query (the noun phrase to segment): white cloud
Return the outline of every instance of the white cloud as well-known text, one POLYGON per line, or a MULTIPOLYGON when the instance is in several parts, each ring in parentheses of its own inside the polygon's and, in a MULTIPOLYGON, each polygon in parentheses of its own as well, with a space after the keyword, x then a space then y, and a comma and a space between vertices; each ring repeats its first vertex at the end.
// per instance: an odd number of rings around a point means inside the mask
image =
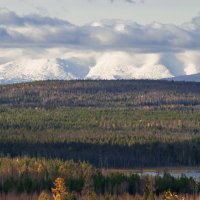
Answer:
POLYGON ((200 52, 199 54, 200 43, 199 39, 200 35, 200 17, 194 18, 192 21, 181 26, 177 26, 170 24, 162 24, 155 22, 148 25, 141 25, 131 21, 115 20, 104 20, 99 22, 95 22, 81 26, 77 26, 63 20, 36 15, 19 16, 15 13, 1 8, 0 13, 0 64, 22 57, 26 59, 61 58, 83 70, 79 73, 84 77, 87 73, 89 77, 100 77, 105 76, 108 78, 113 78, 117 77, 126 78, 136 77, 141 78, 163 78, 168 76, 172 76, 196 73, 200 71, 200 52))
POLYGON ((61 26, 70 25, 70 23, 66 21, 60 19, 48 17, 46 16, 42 16, 34 14, 31 15, 21 16, 18 15, 14 12, 4 8, 1 8, 0 11, 0 25, 9 26, 29 26, 27 25, 34 26, 42 26, 46 25, 51 26, 61 26))
POLYGON ((1 45, 9 47, 17 46, 22 47, 30 46, 53 47, 66 47, 73 46, 79 48, 98 50, 99 49, 124 50, 128 49, 137 50, 141 52, 155 52, 178 51, 183 51, 186 49, 196 49, 200 47, 200 43, 198 39, 200 35, 199 28, 200 30, 200 17, 194 19, 190 22, 190 26, 179 26, 154 23, 147 25, 140 25, 131 21, 113 20, 106 20, 82 26, 75 26, 66 21, 54 18, 46 17, 35 15, 19 16, 15 13, 1 8, 0 13, 0 33, 1 45), (193 27, 190 29, 187 27, 193 27))

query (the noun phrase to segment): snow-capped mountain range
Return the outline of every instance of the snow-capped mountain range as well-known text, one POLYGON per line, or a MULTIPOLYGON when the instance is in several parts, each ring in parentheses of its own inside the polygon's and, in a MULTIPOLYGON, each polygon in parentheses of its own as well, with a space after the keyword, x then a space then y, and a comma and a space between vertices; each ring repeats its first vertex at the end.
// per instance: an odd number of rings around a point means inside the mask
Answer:
POLYGON ((39 80, 56 79, 62 80, 81 79, 167 79, 172 80, 199 81, 200 63, 200 44, 199 40, 200 32, 200 17, 198 16, 180 25, 160 23, 155 21, 149 24, 142 25, 131 20, 109 19, 93 21, 89 23, 81 25, 76 25, 62 19, 38 15, 20 15, 7 9, 0 8, 0 36, 1 40, 0 51, 0 84, 6 84, 39 80))
POLYGON ((13 61, 0 65, 0 83, 3 84, 16 83, 33 81, 42 80, 69 80, 76 79, 80 78, 81 74, 80 66, 79 65, 75 65, 72 63, 68 61, 56 58, 57 59, 22 59, 13 61))
MULTIPOLYGON (((64 59, 56 58, 54 59, 21 59, 13 61, 8 62, 0 65, 0 84, 5 84, 25 82, 41 80, 61 80, 84 79, 163 79, 179 81, 196 81, 200 82, 200 74, 189 75, 183 76, 174 77, 174 76, 167 67, 161 64, 156 64, 148 62, 139 67, 135 64, 131 65, 132 64, 123 65, 123 60, 122 58, 121 63, 110 60, 110 62, 105 62, 105 60, 109 60, 109 58, 105 59, 105 58, 98 60, 97 64, 87 69, 83 68, 81 65, 71 61, 64 59)), ((128 58, 125 58, 127 62, 128 58)))

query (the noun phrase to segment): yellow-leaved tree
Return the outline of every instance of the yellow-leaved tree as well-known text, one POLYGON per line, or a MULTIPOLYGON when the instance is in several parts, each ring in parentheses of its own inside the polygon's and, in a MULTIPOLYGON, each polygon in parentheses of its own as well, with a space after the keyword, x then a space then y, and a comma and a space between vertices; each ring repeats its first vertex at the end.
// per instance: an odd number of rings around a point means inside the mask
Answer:
POLYGON ((60 178, 56 178, 56 180, 54 182, 54 188, 51 189, 53 194, 53 199, 56 200, 66 200, 68 195, 67 189, 65 183, 64 179, 59 177, 60 178))
POLYGON ((184 198, 180 198, 176 193, 172 192, 169 190, 166 192, 165 193, 163 197, 163 200, 184 200, 184 198))

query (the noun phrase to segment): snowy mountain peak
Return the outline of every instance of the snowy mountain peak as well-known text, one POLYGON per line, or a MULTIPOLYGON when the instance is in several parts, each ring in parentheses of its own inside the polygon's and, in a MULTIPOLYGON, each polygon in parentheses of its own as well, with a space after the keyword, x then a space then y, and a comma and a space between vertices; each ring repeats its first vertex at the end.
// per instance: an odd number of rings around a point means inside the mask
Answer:
POLYGON ((167 69, 162 65, 157 65, 149 67, 147 66, 142 66, 142 67, 138 69, 137 67, 131 66, 117 66, 108 70, 109 68, 109 66, 105 66, 97 66, 91 69, 88 75, 87 76, 88 79, 157 79, 169 77, 173 77, 172 76, 168 69, 167 69))
POLYGON ((102 56, 97 60, 97 64, 93 67, 91 68, 87 76, 88 79, 158 79, 170 77, 174 77, 173 76, 168 69, 164 65, 160 64, 159 65, 159 61, 160 57, 156 55, 149 55, 131 56, 127 54, 122 52, 117 52, 119 53, 111 53, 105 54, 102 56))
POLYGON ((0 65, 0 84, 5 84, 43 80, 61 80, 84 79, 163 79, 167 78, 172 80, 195 81, 200 82, 200 74, 197 74, 200 70, 199 65, 200 62, 199 55, 192 52, 188 53, 174 55, 168 54, 163 55, 161 54, 149 54, 145 53, 131 54, 126 52, 118 51, 109 52, 111 51, 101 54, 80 56, 79 54, 70 57, 70 55, 62 55, 66 58, 59 58, 27 59, 20 59, 8 62, 0 65), (197 75, 188 76, 191 74, 195 74, 197 75), (175 78, 180 75, 182 77, 175 78))
POLYGON ((64 60, 60 59, 21 59, 13 61, 0 65, 0 83, 13 83, 31 81, 39 80, 58 79, 67 80, 74 79, 78 78, 71 72, 71 64, 64 60))

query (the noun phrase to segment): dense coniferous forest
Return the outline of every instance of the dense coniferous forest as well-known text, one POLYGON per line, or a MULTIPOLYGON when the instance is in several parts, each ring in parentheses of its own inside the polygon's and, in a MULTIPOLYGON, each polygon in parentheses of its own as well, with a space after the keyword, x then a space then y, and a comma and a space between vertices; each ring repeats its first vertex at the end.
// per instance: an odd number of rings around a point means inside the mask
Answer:
POLYGON ((164 166, 195 166, 200 164, 200 83, 194 83, 159 81, 137 80, 101 81, 91 81, 51 81, 27 83, 0 86, 0 100, 1 104, 0 111, 0 150, 2 155, 40 157, 68 159, 87 161, 97 167, 118 168, 122 168, 164 166))
POLYGON ((93 192, 92 195, 101 195, 107 199, 114 199, 112 196, 127 194, 142 196, 150 192, 158 196, 170 189, 178 193, 197 194, 200 190, 199 183, 185 177, 181 179, 176 179, 167 174, 163 177, 154 177, 149 183, 149 178, 140 177, 136 175, 111 174, 107 175, 102 174, 101 169, 125 169, 153 167, 165 167, 200 166, 200 83, 173 82, 165 81, 132 80, 104 81, 79 80, 75 81, 50 81, 4 85, 0 85, 0 151, 1 155, 0 164, 1 175, 0 191, 4 193, 12 191, 16 193, 39 193, 45 190, 50 191, 56 177, 63 177, 70 193, 74 191, 79 197, 86 189, 93 192), (89 171, 92 177, 88 178, 83 174, 89 171), (41 174, 37 174, 37 166, 43 170, 41 174), (88 179, 93 180, 91 184, 88 179), (83 170, 83 166, 88 168, 83 170), (62 172, 61 167, 66 173, 62 172), (112 195, 107 198, 106 195, 112 195))

